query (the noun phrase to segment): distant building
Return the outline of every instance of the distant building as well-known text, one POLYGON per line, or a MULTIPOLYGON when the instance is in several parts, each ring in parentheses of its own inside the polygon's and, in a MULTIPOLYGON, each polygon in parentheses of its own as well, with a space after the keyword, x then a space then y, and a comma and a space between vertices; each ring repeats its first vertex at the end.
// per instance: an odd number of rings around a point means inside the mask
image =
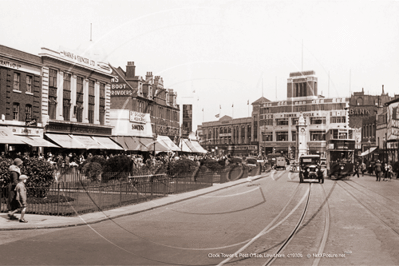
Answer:
POLYGON ((253 123, 251 117, 234 119, 228 115, 221 117, 218 121, 204 122, 198 127, 201 128, 200 143, 202 147, 210 152, 214 152, 218 154, 229 154, 233 156, 240 155, 245 156, 258 154, 258 146, 251 144, 251 127, 253 123))
POLYGON ((309 154, 319 154, 324 158, 326 147, 326 132, 330 126, 348 128, 347 110, 349 99, 348 97, 326 98, 318 94, 318 81, 314 71, 291 72, 287 81, 287 99, 280 101, 270 101, 262 98, 253 103, 254 108, 253 117, 259 117, 259 142, 260 150, 267 155, 271 153, 280 153, 291 159, 296 158, 297 136, 297 131, 296 126, 300 113, 304 115, 306 126, 307 146, 309 154))

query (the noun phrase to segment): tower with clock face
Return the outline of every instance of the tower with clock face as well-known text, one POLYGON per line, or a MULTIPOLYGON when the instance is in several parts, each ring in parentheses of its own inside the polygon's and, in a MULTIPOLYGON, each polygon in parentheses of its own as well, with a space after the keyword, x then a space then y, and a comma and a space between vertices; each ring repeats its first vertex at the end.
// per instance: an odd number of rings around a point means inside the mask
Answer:
POLYGON ((308 148, 307 145, 306 130, 307 124, 306 126, 305 120, 302 113, 301 112, 299 119, 298 118, 297 131, 298 136, 297 139, 297 148, 298 154, 297 159, 298 159, 303 155, 307 155, 308 148))

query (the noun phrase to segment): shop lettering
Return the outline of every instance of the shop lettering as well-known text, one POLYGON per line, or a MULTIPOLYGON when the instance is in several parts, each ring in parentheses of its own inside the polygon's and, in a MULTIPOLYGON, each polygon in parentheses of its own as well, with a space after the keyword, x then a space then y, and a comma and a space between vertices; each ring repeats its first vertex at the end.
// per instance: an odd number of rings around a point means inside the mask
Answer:
POLYGON ((115 96, 130 96, 132 95, 132 91, 130 90, 112 90, 111 93, 111 97, 112 95, 115 96))
POLYGON ((140 125, 132 124, 132 130, 136 130, 143 131, 144 130, 144 126, 142 125, 140 125))
POLYGON ((126 84, 112 84, 111 87, 111 89, 126 89, 126 84))
POLYGON ((92 66, 96 66, 95 61, 91 60, 87 58, 76 55, 71 52, 66 51, 62 51, 59 53, 75 61, 86 64, 92 66))
POLYGON ((370 111, 366 109, 350 109, 349 111, 349 115, 355 115, 353 116, 360 115, 369 115, 370 113, 370 111))
POLYGON ((0 60, 0 65, 3 66, 10 68, 13 68, 18 70, 18 69, 22 67, 20 64, 13 63, 8 61, 0 60))
POLYGON ((137 112, 131 111, 130 112, 130 117, 129 117, 130 122, 139 122, 143 123, 147 122, 145 120, 145 115, 146 114, 137 112))

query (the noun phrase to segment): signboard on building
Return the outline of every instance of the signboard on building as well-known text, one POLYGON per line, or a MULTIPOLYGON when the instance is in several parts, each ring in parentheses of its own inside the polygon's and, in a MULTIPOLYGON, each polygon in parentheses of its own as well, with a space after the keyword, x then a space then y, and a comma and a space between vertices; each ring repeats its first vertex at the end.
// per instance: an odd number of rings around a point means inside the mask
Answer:
POLYGON ((149 137, 153 137, 152 130, 151 122, 149 113, 143 113, 131 111, 123 109, 110 109, 110 124, 114 127, 112 130, 112 135, 121 136, 130 136, 149 137))
POLYGON ((354 129, 355 145, 355 149, 361 149, 361 138, 362 140, 361 133, 361 128, 356 128, 354 129))
POLYGON ((399 102, 394 102, 396 103, 393 103, 388 106, 387 117, 388 122, 387 125, 387 136, 388 140, 392 140, 393 139, 395 140, 399 139, 399 102))
POLYGON ((113 75, 115 75, 111 80, 111 97, 114 96, 125 96, 130 97, 133 95, 133 91, 131 87, 121 78, 119 77, 117 73, 113 72, 113 75))
POLYGON ((40 70, 41 69, 37 68, 11 60, 0 57, 0 67, 3 67, 13 69, 24 72, 31 73, 37 75, 41 75, 40 70))

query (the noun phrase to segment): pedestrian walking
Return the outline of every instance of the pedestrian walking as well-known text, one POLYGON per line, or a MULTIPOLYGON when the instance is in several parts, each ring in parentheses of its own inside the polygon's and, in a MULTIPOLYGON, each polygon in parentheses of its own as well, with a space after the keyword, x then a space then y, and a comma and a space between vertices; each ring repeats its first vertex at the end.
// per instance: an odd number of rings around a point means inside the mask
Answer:
POLYGON ((375 171, 376 177, 376 181, 381 181, 381 174, 382 168, 381 164, 379 160, 378 159, 375 165, 375 171))
POLYGON ((362 176, 364 176, 365 171, 366 173, 366 168, 367 168, 366 164, 364 162, 361 164, 361 168, 362 176))
POLYGON ((11 212, 11 216, 15 218, 15 212, 16 214, 19 210, 21 213, 21 215, 19 219, 19 222, 23 223, 27 223, 28 222, 24 219, 25 211, 26 213, 27 201, 27 194, 25 185, 26 181, 29 177, 25 175, 20 175, 19 177, 19 181, 15 188, 15 191, 16 195, 14 201, 16 201, 16 204, 18 204, 18 208, 11 212))
POLYGON ((359 179, 359 175, 360 167, 359 162, 356 162, 354 168, 354 172, 352 176, 358 175, 357 176, 359 179))
POLYGON ((17 219, 15 216, 11 214, 18 206, 15 203, 15 188, 18 183, 19 178, 21 174, 21 168, 23 164, 22 160, 18 158, 15 158, 13 164, 9 167, 9 171, 10 173, 7 187, 8 195, 7 205, 8 211, 8 217, 11 219, 17 219))

